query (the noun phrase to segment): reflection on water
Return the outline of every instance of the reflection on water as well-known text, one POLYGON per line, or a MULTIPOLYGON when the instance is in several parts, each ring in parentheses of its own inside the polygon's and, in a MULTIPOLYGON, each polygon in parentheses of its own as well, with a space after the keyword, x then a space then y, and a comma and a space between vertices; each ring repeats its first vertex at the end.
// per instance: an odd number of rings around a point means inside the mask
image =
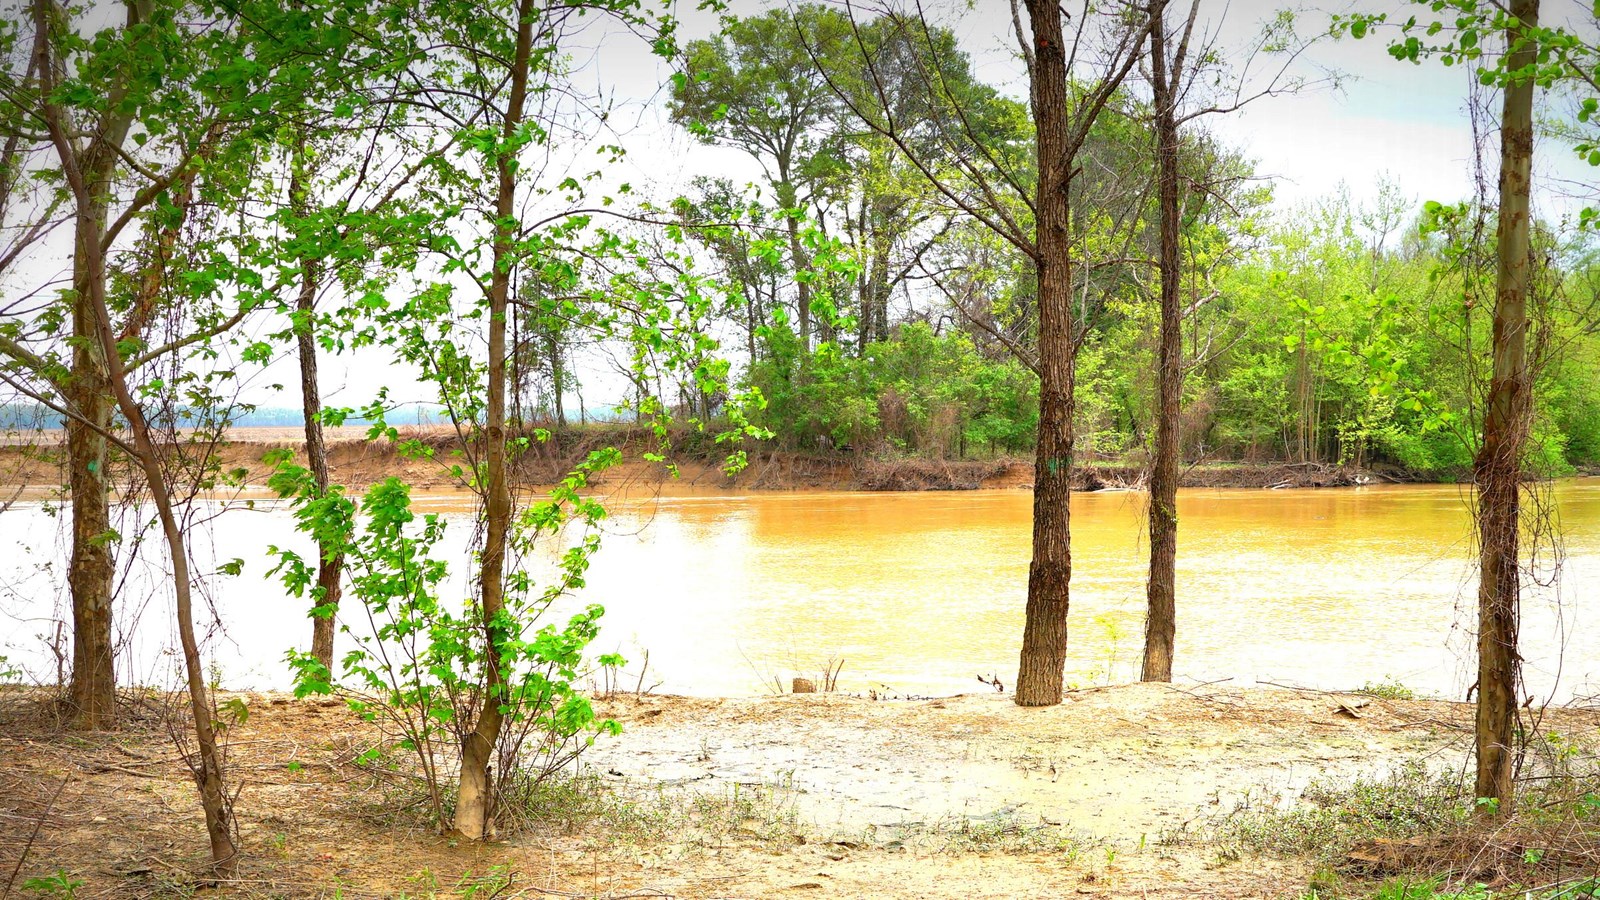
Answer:
MULTIPOLYGON (((634 675, 648 650, 646 682, 680 694, 748 694, 796 674, 815 676, 831 658, 844 660, 841 690, 936 694, 982 689, 975 676, 994 673, 1009 685, 1015 673, 1029 556, 1030 494, 1006 491, 904 494, 804 493, 622 502, 579 600, 607 606, 600 649, 621 649, 634 675)), ((1187 490, 1180 493, 1179 623, 1176 671, 1180 678, 1268 681, 1342 689, 1391 677, 1421 691, 1459 697, 1470 682, 1474 578, 1467 492, 1447 485, 1301 491, 1187 490)), ((1136 678, 1141 641, 1144 569, 1142 493, 1105 492, 1073 496, 1074 565, 1069 680, 1082 684, 1136 678)), ((283 687, 282 654, 308 630, 299 609, 267 579, 266 545, 303 546, 284 511, 233 509, 214 519, 199 542, 200 572, 236 556, 246 560, 246 577, 216 579, 209 590, 218 618, 211 642, 228 686, 283 687)), ((1523 616, 1529 687, 1563 696, 1592 693, 1600 675, 1600 629, 1592 626, 1600 564, 1600 480, 1584 479, 1555 486, 1566 550, 1559 585, 1531 590, 1523 616)), ((36 635, 49 635, 60 599, 62 539, 55 520, 36 505, 0 514, 0 543, 11 562, 0 565, 0 653, 53 675, 55 662, 36 635)), ((160 682, 172 666, 161 650, 174 644, 154 565, 144 565, 126 578, 146 623, 126 653, 135 678, 160 682)), ((440 497, 426 503, 451 518, 456 548, 471 530, 459 498, 440 497)))

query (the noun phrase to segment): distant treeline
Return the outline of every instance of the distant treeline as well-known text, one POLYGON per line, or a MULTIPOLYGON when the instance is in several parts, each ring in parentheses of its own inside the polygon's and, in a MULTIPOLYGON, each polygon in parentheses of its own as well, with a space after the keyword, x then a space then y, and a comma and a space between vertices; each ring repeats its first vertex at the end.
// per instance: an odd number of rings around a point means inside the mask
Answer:
MULTIPOLYGON (((46 407, 28 403, 2 403, 0 407, 0 428, 10 431, 25 430, 58 430, 64 428, 65 418, 46 407)), ((231 421, 232 427, 291 427, 303 425, 305 420, 299 408, 263 407, 239 412, 231 421)), ((420 404, 389 411, 387 419, 391 424, 414 424, 427 425, 442 424, 448 421, 436 408, 420 404)), ((178 417, 177 427, 195 427, 206 423, 211 420, 188 412, 181 412, 178 417)), ((353 413, 342 421, 347 425, 370 425, 373 420, 353 413)))

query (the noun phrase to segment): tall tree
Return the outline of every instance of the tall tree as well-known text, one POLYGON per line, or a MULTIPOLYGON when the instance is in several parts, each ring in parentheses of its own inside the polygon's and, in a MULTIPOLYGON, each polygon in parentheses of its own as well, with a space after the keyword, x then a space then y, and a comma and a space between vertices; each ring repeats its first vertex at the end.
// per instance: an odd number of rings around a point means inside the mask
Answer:
MULTIPOLYGON (((326 275, 326 266, 323 258, 313 253, 313 241, 304 241, 297 256, 298 284, 291 318, 299 370, 305 448, 315 490, 319 496, 325 496, 330 488, 327 444, 324 436, 322 398, 319 377, 316 303, 326 275)), ((313 628, 311 653, 324 668, 331 672, 334 666, 335 620, 342 589, 343 557, 330 546, 320 548, 317 578, 316 613, 312 615, 313 628)), ((290 178, 288 187, 291 205, 298 217, 310 216, 311 164, 306 132, 296 128, 296 143, 289 151, 290 178)))
POLYGON ((1154 128, 1158 166, 1158 202, 1160 301, 1156 431, 1149 486, 1149 530, 1150 552, 1145 643, 1141 681, 1171 681, 1176 627, 1176 603, 1177 499, 1182 381, 1181 259, 1177 98, 1182 94, 1188 44, 1199 8, 1196 0, 1170 59, 1165 12, 1150 16, 1150 81, 1153 92, 1154 128))
MULTIPOLYGON (((1016 34, 1028 74, 1032 145, 986 141, 984 115, 998 109, 967 93, 937 63, 915 67, 923 95, 938 100, 944 114, 900 120, 862 24, 853 23, 856 54, 844 72, 830 72, 820 52, 813 54, 840 100, 863 125, 888 139, 945 202, 999 235, 1032 263, 1037 299, 1037 369, 1040 380, 1038 437, 1035 453, 1032 548, 1024 629, 1014 701, 1022 707, 1058 704, 1063 694, 1070 600, 1070 501, 1074 445, 1074 370, 1079 337, 1074 306, 1077 278, 1070 188, 1078 174, 1078 158, 1100 115, 1138 61, 1154 15, 1159 15, 1166 4, 1096 6, 1086 2, 1075 11, 1048 0, 1029 0, 1012 8, 1016 34), (858 93, 845 78, 858 72, 870 90, 858 93), (1063 23, 1072 18, 1071 41, 1063 23)), ((934 29, 919 13, 884 15, 929 46, 934 29)))
MULTIPOLYGON (((8 138, 6 211, 30 217, 6 253, 4 269, 29 262, 31 249, 55 228, 63 200, 35 206, 11 201, 37 188, 28 183, 45 174, 23 162, 28 154, 43 151, 71 157, 84 185, 81 193, 67 194, 73 233, 72 301, 55 310, 71 328, 65 348, 58 346, 54 315, 38 316, 29 295, 6 302, 0 340, 8 379, 25 392, 48 391, 52 407, 71 409, 65 424, 72 534, 68 581, 73 617, 73 669, 69 696, 76 724, 89 729, 111 726, 116 704, 113 637, 113 584, 117 538, 111 517, 112 459, 105 434, 112 426, 114 405, 90 299, 97 279, 103 289, 106 251, 102 238, 116 215, 123 161, 138 108, 125 100, 142 86, 130 83, 141 73, 128 63, 149 59, 162 31, 147 24, 157 11, 152 3, 129 4, 124 22, 107 27, 100 55, 67 38, 78 26, 71 11, 54 3, 33 2, 7 16, 7 23, 31 23, 33 34, 24 46, 11 30, 6 41, 26 50, 12 59, 26 64, 6 72, 4 113, 8 138), (73 77, 77 68, 87 91, 99 90, 116 101, 93 106, 74 96, 74 109, 50 92, 73 77), (46 127, 46 116, 58 118, 65 143, 52 143, 46 127)), ((118 231, 186 171, 182 166, 148 181, 153 190, 134 194, 116 226, 118 231)), ((120 329, 127 339, 144 339, 148 318, 134 314, 120 329)), ((180 216, 188 206, 182 188, 173 195, 180 216)))
POLYGON ((520 228, 517 205, 517 151, 525 138, 523 126, 535 61, 534 28, 538 18, 533 0, 520 0, 509 10, 514 31, 505 72, 510 84, 501 104, 492 110, 498 133, 488 155, 495 180, 491 252, 492 266, 486 290, 488 387, 484 417, 483 497, 485 530, 478 576, 478 615, 484 630, 485 663, 487 668, 486 699, 479 710, 477 722, 464 741, 455 822, 456 831, 473 839, 493 836, 494 790, 489 769, 504 720, 501 707, 505 684, 501 658, 503 645, 516 638, 504 620, 506 560, 512 525, 512 499, 506 464, 508 435, 506 431, 507 333, 509 325, 511 283, 520 228))
MULTIPOLYGON (((1478 494, 1475 515, 1478 544, 1478 670, 1475 733, 1475 790, 1486 812, 1508 812, 1513 800, 1520 683, 1519 627, 1522 573, 1521 493, 1534 406, 1535 384, 1529 351, 1530 312, 1535 272, 1530 202, 1534 152, 1534 102, 1537 88, 1566 82, 1586 94, 1576 118, 1585 123, 1600 106, 1600 85, 1593 76, 1600 53, 1594 44, 1563 29, 1540 26, 1540 0, 1512 0, 1507 4, 1465 1, 1452 5, 1450 21, 1419 22, 1414 16, 1401 26, 1403 38, 1390 44, 1390 54, 1397 59, 1418 62, 1425 56, 1438 56, 1443 62, 1478 61, 1478 82, 1502 89, 1494 273, 1495 294, 1489 350, 1490 376, 1483 402, 1481 436, 1472 464, 1478 494), (1485 62, 1483 44, 1499 35, 1505 52, 1485 62)), ((1386 17, 1358 15, 1334 21, 1359 39, 1386 17)), ((1600 164, 1593 142, 1580 139, 1574 148, 1593 165, 1600 164)), ((1580 218, 1590 222, 1600 214, 1589 208, 1580 218)))
MULTIPOLYGON (((377 47, 357 45, 354 34, 383 34, 383 28, 351 11, 342 11, 334 41, 358 49, 345 59, 332 58, 294 100, 278 139, 280 145, 263 148, 261 167, 272 179, 280 163, 287 171, 285 197, 271 184, 259 186, 257 203, 271 227, 266 233, 246 235, 245 246, 258 249, 260 266, 280 271, 277 294, 293 298, 278 305, 289 326, 278 338, 292 340, 298 366, 305 447, 312 488, 317 496, 327 496, 332 486, 323 420, 340 418, 345 411, 325 409, 319 377, 320 355, 373 340, 364 321, 398 273, 412 267, 418 250, 425 245, 404 223, 416 211, 406 195, 419 175, 435 162, 440 149, 416 146, 404 120, 405 96, 390 84, 395 72, 405 70, 411 52, 403 42, 377 47), (328 296, 342 301, 330 313, 328 296)), ((334 646, 344 567, 332 535, 317 535, 321 548, 313 597, 311 654, 331 674, 334 667, 334 646)), ((285 12, 287 30, 309 30, 304 5, 285 12)))
MULTIPOLYGON (((414 125, 433 131, 431 161, 422 189, 435 218, 412 223, 440 265, 440 279, 386 314, 397 350, 437 387, 467 463, 449 468, 480 501, 472 595, 462 619, 472 631, 451 644, 464 673, 452 673, 449 722, 460 752, 452 831, 475 840, 494 836, 501 788, 516 775, 521 741, 538 721, 592 711, 581 698, 569 697, 555 710, 547 673, 523 664, 552 650, 553 637, 533 635, 534 621, 560 593, 579 584, 596 536, 563 557, 570 578, 540 595, 519 559, 556 524, 587 473, 604 466, 591 458, 556 491, 566 499, 519 508, 511 480, 512 460, 545 434, 511 429, 509 395, 514 317, 562 317, 565 325, 602 333, 622 332, 633 357, 635 384, 649 386, 649 357, 662 348, 678 348, 676 322, 661 306, 673 291, 618 272, 584 282, 585 267, 625 267, 640 259, 639 246, 593 224, 597 216, 654 221, 612 206, 614 197, 585 200, 583 181, 574 175, 549 184, 542 176, 571 166, 569 143, 592 138, 596 122, 571 80, 566 56, 597 16, 650 36, 657 52, 672 53, 672 20, 640 11, 632 0, 604 0, 547 6, 532 0, 505 0, 471 7, 447 2, 425 4, 417 30, 429 40, 448 37, 452 49, 420 59, 406 74, 420 84, 413 100, 427 110, 414 125), (464 312, 451 298, 464 285, 472 300, 464 312)), ((641 412, 654 418, 665 410, 659 397, 648 397, 641 412)), ((619 455, 614 449, 594 454, 605 460, 619 455)))
MULTIPOLYGON (((763 168, 788 233, 791 271, 805 271, 811 263, 801 235, 801 220, 813 214, 819 183, 836 153, 838 102, 808 53, 808 45, 829 54, 849 33, 849 19, 837 10, 808 2, 793 11, 781 10, 727 22, 724 30, 712 39, 691 42, 685 47, 684 70, 673 82, 672 118, 688 127, 701 141, 737 147, 749 153, 763 168)), ((813 330, 812 285, 802 277, 796 282, 796 312, 802 342, 809 348, 813 330)))
MULTIPOLYGON (((1235 111, 1254 100, 1306 87, 1305 79, 1290 74, 1290 66, 1307 45, 1294 39, 1291 16, 1280 14, 1262 30, 1259 41, 1242 57, 1250 61, 1270 52, 1281 60, 1264 84, 1251 85, 1248 62, 1234 76, 1235 88, 1218 102, 1208 103, 1194 96, 1193 84, 1206 66, 1216 70, 1213 86, 1224 82, 1224 56, 1210 42, 1191 49, 1201 5, 1193 0, 1175 35, 1167 29, 1166 14, 1152 11, 1148 78, 1152 91, 1152 113, 1157 169, 1157 266, 1159 273, 1159 316, 1154 447, 1150 467, 1148 521, 1149 549, 1146 630, 1141 680, 1171 681, 1176 637, 1176 560, 1178 536, 1177 495, 1179 477, 1182 400, 1186 368, 1183 351, 1184 304, 1182 299, 1184 222, 1197 220, 1206 192, 1220 196, 1226 176, 1221 172, 1210 173, 1184 199, 1181 188, 1182 147, 1180 127, 1201 116, 1235 111)), ((1226 160, 1208 159, 1201 146, 1195 155, 1222 167, 1226 160)))
POLYGON ((1478 702, 1476 718, 1476 796, 1509 805, 1513 795, 1513 764, 1520 668, 1518 633, 1520 605, 1520 499, 1524 448, 1531 422, 1533 386, 1528 361, 1528 310, 1532 271, 1530 235, 1530 192, 1533 155, 1533 108, 1539 0, 1512 0, 1504 33, 1508 51, 1504 66, 1511 75, 1502 98, 1496 286, 1491 349, 1492 375, 1484 412, 1483 439, 1473 466, 1478 490, 1477 517, 1479 564, 1478 702))
MULTIPOLYGON (((111 256, 119 231, 177 185, 181 197, 193 189, 194 170, 215 146, 220 126, 176 130, 178 165, 160 174, 134 164, 146 182, 129 201, 117 197, 117 176, 130 155, 123 145, 137 121, 148 138, 153 118, 137 116, 160 101, 152 86, 161 84, 161 73, 188 52, 185 30, 179 23, 179 8, 147 1, 127 5, 125 23, 101 49, 107 56, 76 68, 69 64, 76 43, 67 11, 48 0, 34 0, 32 11, 38 102, 35 115, 46 134, 73 208, 73 372, 90 372, 96 395, 87 396, 84 382, 73 378, 68 417, 92 435, 103 468, 106 443, 117 443, 141 469, 168 552, 197 758, 193 763, 216 867, 231 870, 236 855, 231 816, 199 645, 194 628, 187 543, 161 448, 156 444, 144 405, 134 396, 132 373, 149 355, 141 352, 142 332, 115 325, 110 300, 111 256), (81 93, 96 73, 108 79, 108 94, 98 130, 83 144, 81 93), (115 435, 107 405, 114 405, 132 433, 130 442, 115 435), (115 221, 109 216, 120 200, 125 211, 115 221), (98 73, 95 62, 110 63, 98 73)), ((136 297, 118 304, 133 317, 153 316, 161 301, 171 304, 165 284, 165 261, 158 259, 147 271, 136 297)), ((161 354, 216 336, 241 318, 232 317, 185 334, 161 354)), ((199 104, 199 122, 220 121, 223 111, 204 94, 180 95, 199 104)), ((155 248, 170 250, 173 240, 161 217, 152 217, 148 226, 155 248)), ((234 83, 248 92, 248 80, 234 83)))

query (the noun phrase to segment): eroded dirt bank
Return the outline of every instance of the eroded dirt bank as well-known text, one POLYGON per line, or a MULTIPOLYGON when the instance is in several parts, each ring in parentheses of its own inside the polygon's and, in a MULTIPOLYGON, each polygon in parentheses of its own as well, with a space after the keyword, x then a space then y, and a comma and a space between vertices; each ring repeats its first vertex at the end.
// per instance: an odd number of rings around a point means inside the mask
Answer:
MULTIPOLYGON (((585 812, 570 800, 545 810, 541 823, 494 845, 457 844, 434 835, 408 810, 403 780, 353 762, 378 736, 338 703, 248 693, 249 718, 228 733, 246 861, 239 882, 205 895, 251 897, 461 896, 474 880, 497 873, 514 877, 512 896, 833 897, 951 898, 1072 896, 1228 898, 1298 896, 1308 867, 1291 860, 1224 856, 1203 838, 1204 828, 1247 792, 1295 787, 1312 778, 1380 772, 1418 758, 1443 767, 1461 763, 1471 709, 1444 702, 1371 700, 1310 692, 1132 685, 1076 692, 1059 708, 1023 710, 999 695, 885 701, 825 694, 752 699, 618 698, 599 705, 626 726, 621 737, 601 739, 586 760, 587 777, 610 799, 585 812)), ((203 832, 191 782, 149 705, 144 724, 112 735, 53 734, 36 705, 11 698, 0 710, 0 869, 10 871, 40 821, 23 877, 64 869, 86 882, 78 897, 166 897, 193 889, 204 855, 203 832)))
MULTIPOLYGON (((681 495, 773 490, 910 491, 1030 488, 1033 480, 1033 461, 1020 458, 945 460, 880 457, 848 453, 824 454, 782 451, 753 443, 746 469, 731 478, 721 470, 726 449, 703 437, 678 439, 672 457, 677 477, 664 465, 639 461, 640 453, 657 448, 650 438, 631 427, 594 427, 557 434, 549 442, 535 442, 516 462, 512 476, 525 486, 554 485, 593 449, 621 444, 631 449, 628 462, 599 476, 598 484, 634 491, 681 495)), ((361 426, 329 430, 332 475, 335 481, 361 490, 392 475, 424 489, 445 490, 461 485, 448 468, 464 461, 453 431, 437 428, 403 428, 401 438, 416 441, 432 453, 431 459, 403 454, 389 441, 366 442, 361 426)), ((1213 462, 1185 467, 1180 480, 1185 487, 1314 487, 1343 486, 1398 479, 1398 475, 1323 464, 1213 462)), ((28 487, 33 492, 66 482, 61 448, 51 434, 29 441, 15 435, 10 443, 0 442, 0 489, 28 487)), ((277 448, 303 452, 294 428, 240 428, 215 448, 220 470, 252 486, 262 486, 271 472, 262 455, 277 448)), ((1096 462, 1082 465, 1075 473, 1075 490, 1143 487, 1145 473, 1141 464, 1096 462)))

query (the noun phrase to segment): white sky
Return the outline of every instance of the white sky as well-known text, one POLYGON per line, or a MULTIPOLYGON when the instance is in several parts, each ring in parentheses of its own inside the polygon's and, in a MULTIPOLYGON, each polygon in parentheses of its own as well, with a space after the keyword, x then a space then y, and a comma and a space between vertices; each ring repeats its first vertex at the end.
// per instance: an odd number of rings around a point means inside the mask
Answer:
MULTIPOLYGON (((1342 73, 1342 87, 1264 99, 1233 115, 1207 117, 1203 123, 1257 160, 1261 174, 1276 176, 1281 207, 1325 196, 1345 183, 1358 199, 1373 194, 1378 176, 1386 174, 1411 197, 1444 201, 1460 199, 1469 194, 1472 136, 1465 103, 1471 74, 1468 68, 1397 62, 1387 54, 1386 32, 1360 40, 1322 41, 1303 56, 1298 69, 1311 77, 1331 69, 1342 73)), ((702 146, 666 121, 663 97, 626 120, 639 122, 631 138, 632 166, 667 193, 699 174, 724 174, 755 179, 761 172, 739 151, 702 146)), ((1015 57, 1006 0, 971 0, 971 4, 931 1, 925 4, 931 18, 953 29, 974 59, 977 75, 1019 98, 1027 90, 1015 57)), ((1219 47, 1237 52, 1283 4, 1253 0, 1202 0, 1202 19, 1220 32, 1219 47)), ((599 71, 624 95, 643 102, 671 71, 638 48, 608 47, 599 71)), ((1391 0, 1304 7, 1297 12, 1298 29, 1304 36, 1326 31, 1331 13, 1358 10, 1389 13, 1392 20, 1428 11, 1391 0)), ((1592 15, 1579 0, 1546 0, 1546 22, 1592 15)), ((716 22, 708 14, 684 11, 684 38, 708 35, 716 22)), ((1549 145, 1544 157, 1570 175, 1589 175, 1588 167, 1569 166, 1564 147, 1549 145)), ((781 5, 735 0, 729 12, 745 15, 781 5)), ((857 9, 865 10, 873 0, 862 0, 857 9)))

